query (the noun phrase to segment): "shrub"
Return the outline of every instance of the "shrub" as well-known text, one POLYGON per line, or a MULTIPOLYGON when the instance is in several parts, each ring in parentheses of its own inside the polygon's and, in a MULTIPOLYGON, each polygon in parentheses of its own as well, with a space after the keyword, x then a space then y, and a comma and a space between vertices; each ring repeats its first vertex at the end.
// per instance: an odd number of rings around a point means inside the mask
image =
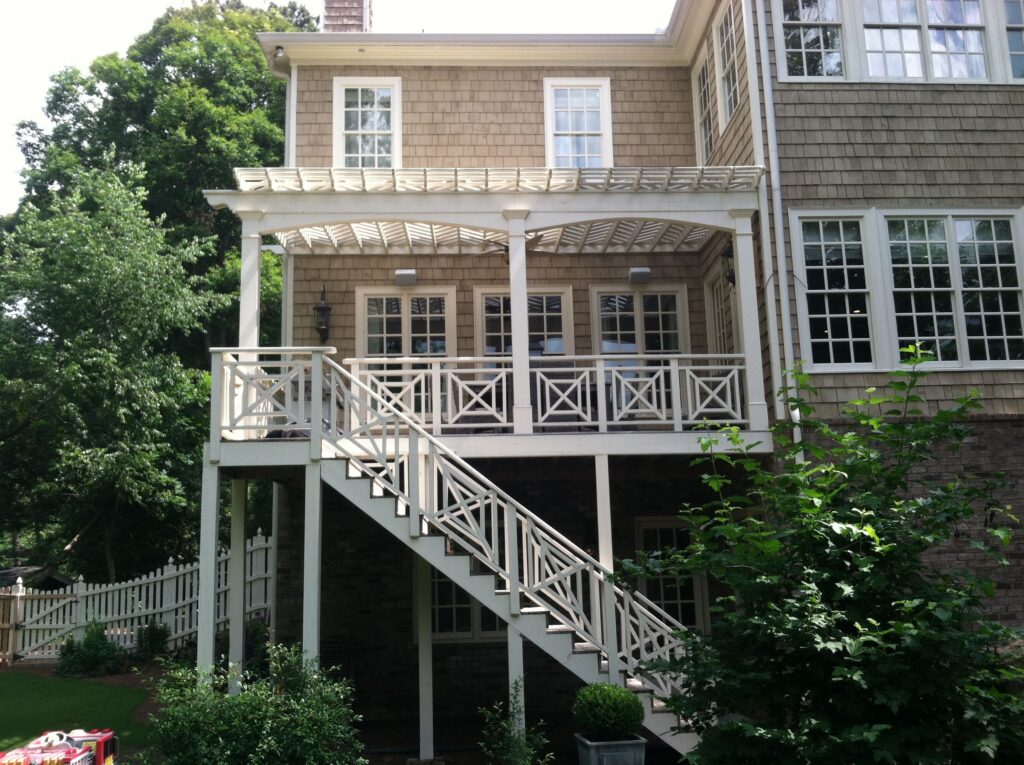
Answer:
POLYGON ((581 688, 577 694, 572 713, 576 726, 585 737, 593 741, 617 741, 631 738, 639 732, 643 724, 644 716, 643 706, 636 694, 621 686, 603 683, 596 683, 581 688))
POLYGON ((71 637, 62 645, 56 670, 57 674, 63 676, 93 676, 121 672, 125 666, 125 655, 121 648, 106 638, 105 626, 97 621, 92 621, 87 626, 81 642, 71 637))
POLYGON ((484 718, 483 737, 480 747, 490 765, 544 765, 553 762, 553 753, 544 753, 549 741, 539 725, 528 729, 523 724, 524 713, 522 695, 522 682, 521 678, 514 682, 508 706, 500 701, 489 708, 483 708, 479 710, 484 718))
POLYGON ((168 625, 151 621, 137 630, 135 646, 133 653, 135 658, 142 661, 149 661, 156 657, 165 654, 168 640, 170 636, 170 630, 168 625))
POLYGON ((894 373, 887 396, 873 390, 847 408, 848 425, 840 429, 818 420, 802 398, 789 401, 801 411, 806 440, 797 444, 786 431, 775 431, 780 463, 774 471, 748 451, 736 432, 707 440, 704 481, 718 499, 702 507, 686 506, 682 516, 691 529, 690 546, 658 555, 625 572, 670 575, 704 574, 730 595, 718 599, 710 633, 681 632, 684 649, 674 661, 649 668, 671 672, 682 690, 669 704, 703 736, 688 758, 695 765, 754 765, 767 762, 808 765, 887 763, 930 765, 1024 762, 1024 672, 1018 635, 984 617, 982 606, 994 586, 969 572, 935 571, 921 556, 933 546, 949 542, 980 511, 995 519, 972 543, 1002 564, 1010 533, 997 520, 1008 515, 999 502, 998 483, 958 475, 939 483, 925 467, 944 446, 955 448, 967 433, 962 420, 979 406, 972 396, 927 417, 916 389, 922 377, 918 354, 909 368, 894 373))
POLYGON ((355 725, 360 719, 352 710, 352 690, 348 681, 331 679, 310 662, 304 661, 298 647, 271 646, 268 651, 268 677, 243 676, 239 694, 228 695, 229 673, 222 668, 201 672, 191 668, 171 667, 157 686, 155 698, 162 710, 151 718, 157 753, 167 765, 191 765, 207 762, 223 765, 246 765, 250 763, 306 763, 310 765, 365 765, 355 725))

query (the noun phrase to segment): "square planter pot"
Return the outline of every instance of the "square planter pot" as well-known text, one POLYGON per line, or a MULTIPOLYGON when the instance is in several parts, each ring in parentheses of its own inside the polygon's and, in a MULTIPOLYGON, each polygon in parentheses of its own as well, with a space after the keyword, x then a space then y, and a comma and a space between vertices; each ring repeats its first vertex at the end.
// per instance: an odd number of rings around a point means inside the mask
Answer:
POLYGON ((618 741, 591 741, 580 734, 575 734, 577 742, 579 761, 580 765, 644 765, 646 740, 639 736, 629 739, 618 741))

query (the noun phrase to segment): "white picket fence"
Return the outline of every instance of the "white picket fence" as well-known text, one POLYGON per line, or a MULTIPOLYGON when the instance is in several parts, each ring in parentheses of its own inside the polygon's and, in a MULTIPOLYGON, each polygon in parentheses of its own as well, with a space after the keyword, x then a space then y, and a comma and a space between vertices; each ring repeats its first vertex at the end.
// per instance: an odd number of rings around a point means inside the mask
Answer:
MULTIPOLYGON (((91 584, 80 581, 56 591, 38 591, 20 586, 0 588, 0 665, 17 660, 50 660, 58 658, 61 645, 69 637, 81 638, 90 621, 103 623, 108 638, 124 648, 134 647, 137 631, 151 621, 166 625, 170 631, 168 645, 172 650, 182 646, 196 635, 199 574, 197 563, 178 565, 171 558, 166 566, 152 573, 129 581, 111 584, 91 584)), ((246 542, 245 587, 246 617, 269 619, 273 605, 274 577, 271 539, 258 533, 246 542)), ((230 594, 228 583, 229 553, 222 551, 218 559, 216 608, 218 629, 226 627, 230 594)))

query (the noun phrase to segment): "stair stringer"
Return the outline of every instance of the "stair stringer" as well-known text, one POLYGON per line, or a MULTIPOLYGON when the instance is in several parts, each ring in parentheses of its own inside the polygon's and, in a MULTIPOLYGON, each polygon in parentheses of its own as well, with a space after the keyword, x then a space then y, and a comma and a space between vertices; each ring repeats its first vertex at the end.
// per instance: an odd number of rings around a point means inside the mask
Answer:
MULTIPOLYGON (((447 539, 438 535, 411 536, 408 518, 397 514, 395 497, 391 496, 371 496, 372 479, 363 476, 349 477, 345 459, 327 459, 320 462, 322 480, 425 561, 449 578, 520 634, 586 683, 611 682, 607 670, 603 669, 599 653, 576 651, 574 645, 582 637, 573 632, 549 631, 546 611, 523 612, 513 617, 508 593, 495 591, 495 577, 492 572, 472 573, 470 555, 446 553, 447 539)), ((699 736, 692 732, 673 732, 678 719, 669 712, 657 709, 654 695, 649 689, 635 688, 646 712, 644 725, 652 733, 680 754, 686 754, 699 742, 699 736)))

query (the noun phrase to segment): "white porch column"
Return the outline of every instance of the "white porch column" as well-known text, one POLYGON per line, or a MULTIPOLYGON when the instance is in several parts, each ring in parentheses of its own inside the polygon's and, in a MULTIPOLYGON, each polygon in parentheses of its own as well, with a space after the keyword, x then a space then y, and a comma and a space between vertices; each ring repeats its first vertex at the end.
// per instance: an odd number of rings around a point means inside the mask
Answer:
POLYGON ((523 649, 523 636, 510 624, 507 631, 508 673, 510 708, 514 698, 516 680, 520 681, 520 692, 521 714, 516 722, 520 730, 525 730, 525 679, 523 649))
POLYGON ((512 354, 513 393, 513 432, 517 434, 531 433, 533 417, 531 402, 529 363, 528 293, 526 251, 525 220, 530 213, 529 209, 504 209, 503 214, 508 223, 509 271, 512 354))
POLYGON ((418 644, 418 683, 419 693, 418 700, 419 722, 419 759, 424 760, 434 759, 433 700, 432 629, 431 619, 432 615, 431 565, 421 557, 415 556, 416 616, 416 632, 418 644))
POLYGON ((259 347, 260 270, 261 240, 259 229, 262 212, 242 212, 238 214, 242 222, 239 314, 239 347, 259 347))
POLYGON ((609 457, 605 454, 595 455, 595 479, 599 561, 602 565, 610 570, 614 568, 610 492, 609 457))
POLYGON ((197 614, 197 667, 202 671, 208 671, 213 667, 216 620, 217 558, 220 471, 217 465, 210 462, 208 453, 204 455, 201 497, 201 521, 199 545, 199 586, 197 614))
MULTIPOLYGON (((243 670, 245 623, 245 567, 246 549, 245 522, 247 483, 245 479, 232 479, 231 484, 231 505, 230 552, 228 576, 229 593, 228 598, 229 612, 228 616, 229 630, 229 662, 238 674, 243 670)), ((237 693, 240 687, 239 675, 233 675, 229 688, 231 693, 237 693)))
POLYGON ((305 477, 303 565, 303 601, 302 638, 303 654, 306 659, 319 659, 321 582, 321 574, 322 488, 319 461, 306 465, 305 477))
POLYGON ((276 643, 278 613, 277 608, 277 586, 278 582, 277 573, 280 513, 282 494, 285 490, 282 484, 275 482, 273 486, 272 501, 271 538, 270 559, 269 565, 270 577, 270 585, 268 601, 270 613, 269 636, 270 642, 276 643))
POLYGON ((746 364, 746 387, 749 428, 753 430, 766 430, 768 426, 768 412, 763 381, 764 375, 761 347, 761 337, 758 313, 757 290, 751 217, 756 210, 730 210, 735 223, 735 266, 738 297, 737 305, 746 364))

